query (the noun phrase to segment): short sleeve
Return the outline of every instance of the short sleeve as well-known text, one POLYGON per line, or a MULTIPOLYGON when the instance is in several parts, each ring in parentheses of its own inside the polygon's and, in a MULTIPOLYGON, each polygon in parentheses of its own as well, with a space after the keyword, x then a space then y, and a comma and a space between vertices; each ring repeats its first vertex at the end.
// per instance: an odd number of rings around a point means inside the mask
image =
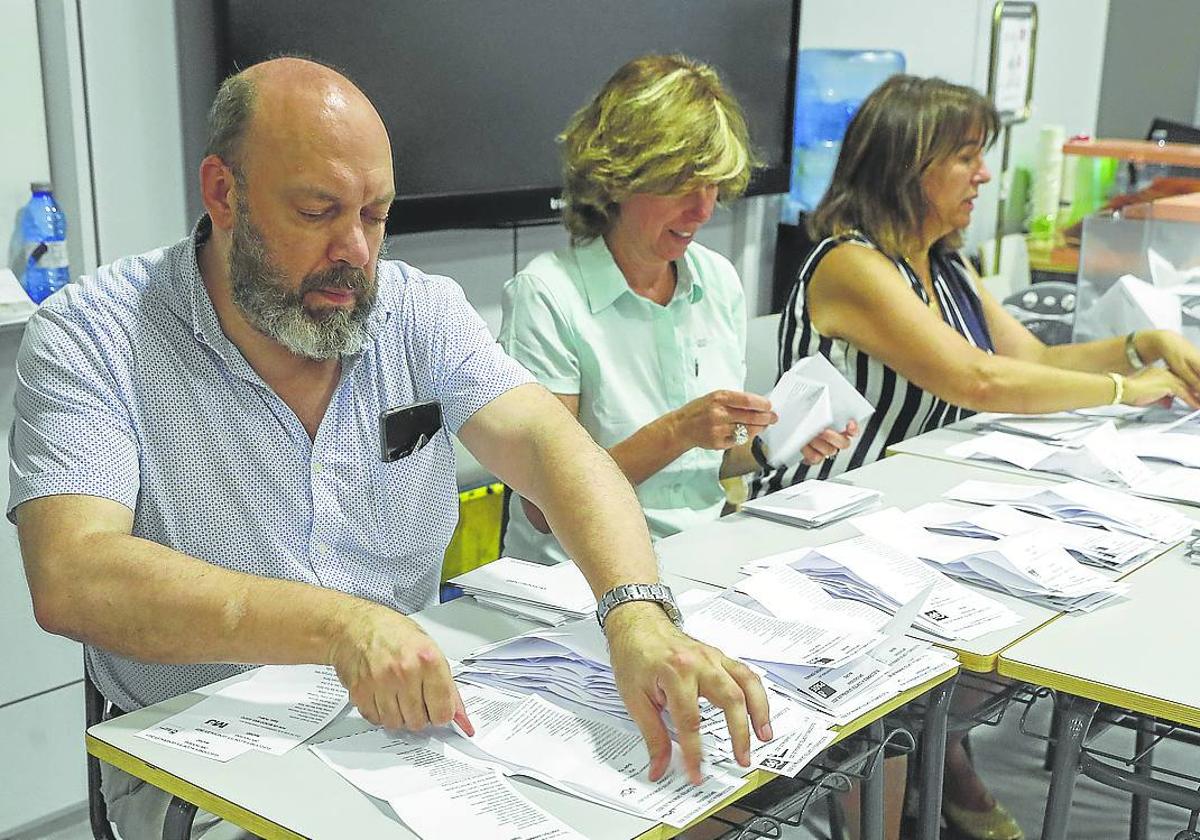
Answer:
POLYGON ((422 303, 410 316, 415 319, 415 336, 422 337, 427 346, 418 350, 429 360, 429 373, 446 422, 454 435, 481 408, 508 390, 534 381, 530 374, 505 353, 493 337, 484 321, 467 301, 460 287, 448 278, 423 276, 422 303))
POLYGON ((505 350, 529 371, 547 389, 556 394, 579 394, 581 378, 573 331, 562 308, 541 279, 535 275, 520 272, 505 284, 502 299, 502 322, 500 341, 505 350))
POLYGON ((13 426, 10 432, 10 494, 6 513, 11 521, 16 507, 28 500, 51 495, 78 494, 108 498, 134 510, 140 487, 140 463, 130 415, 119 395, 106 360, 94 342, 90 341, 82 327, 57 310, 42 308, 28 324, 17 358, 13 426))

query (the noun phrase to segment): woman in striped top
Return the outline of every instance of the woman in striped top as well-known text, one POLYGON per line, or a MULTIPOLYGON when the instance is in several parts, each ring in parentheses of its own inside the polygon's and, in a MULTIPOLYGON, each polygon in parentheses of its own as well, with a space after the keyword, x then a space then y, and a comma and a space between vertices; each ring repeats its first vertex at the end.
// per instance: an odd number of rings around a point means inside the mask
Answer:
MULTIPOLYGON (((991 179, 982 157, 997 135, 998 117, 990 103, 977 91, 940 80, 898 75, 888 80, 865 101, 848 127, 829 190, 809 220, 809 233, 818 244, 801 268, 780 326, 779 371, 787 371, 796 360, 819 352, 876 407, 874 414, 848 448, 823 463, 782 464, 766 468, 751 482, 752 495, 763 495, 808 478, 827 478, 881 458, 891 444, 957 421, 975 411, 1041 413, 1114 403, 1142 405, 1173 395, 1196 407, 1200 381, 1200 353, 1177 333, 1154 330, 1083 344, 1047 347, 1019 323, 982 286, 957 251, 981 185, 991 179), (1160 359, 1167 367, 1149 366, 1160 359)), ((947 743, 944 812, 967 836, 1011 840, 1023 837, 1020 827, 994 799, 976 774, 959 739, 947 743)))
POLYGON ((773 465, 752 480, 751 493, 760 496, 808 478, 827 478, 877 460, 894 443, 957 421, 977 411, 1041 413, 1114 403, 1145 405, 1170 395, 1197 406, 1200 389, 1200 353, 1178 333, 1158 329, 1081 344, 1047 346, 1034 336, 979 284, 970 266, 957 252, 981 185, 991 180, 982 156, 995 137, 999 120, 989 101, 972 88, 900 74, 890 79, 866 99, 848 128, 829 190, 809 220, 809 234, 819 243, 801 267, 780 324, 779 371, 787 371, 796 360, 819 353, 827 358, 875 407, 875 413, 849 448, 822 463, 773 465), (1167 367, 1149 366, 1161 359, 1167 367))

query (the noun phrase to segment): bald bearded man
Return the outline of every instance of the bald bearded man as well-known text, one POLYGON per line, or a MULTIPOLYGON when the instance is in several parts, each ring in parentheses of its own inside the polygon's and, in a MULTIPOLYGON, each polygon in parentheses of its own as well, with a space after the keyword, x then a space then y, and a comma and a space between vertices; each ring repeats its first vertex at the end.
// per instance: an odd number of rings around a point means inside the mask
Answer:
MULTIPOLYGON (((224 678, 257 663, 325 663, 334 666, 356 707, 373 723, 412 730, 455 721, 472 731, 442 652, 406 614, 434 604, 442 558, 457 517, 452 435, 456 434, 481 463, 540 509, 598 598, 629 584, 659 580, 645 521, 627 480, 562 405, 501 351, 453 282, 380 257, 394 188, 392 151, 384 123, 363 93, 335 70, 310 61, 285 57, 254 66, 224 81, 210 113, 210 138, 198 179, 206 212, 189 237, 170 247, 116 262, 51 297, 30 322, 19 355, 8 514, 16 522, 37 620, 44 629, 85 643, 89 673, 114 706, 128 711, 224 678), (425 401, 438 401, 444 425, 425 448, 387 464, 379 459, 378 424, 382 411, 425 401)), ((664 774, 672 750, 661 712, 672 714, 689 775, 699 780, 698 696, 724 708, 740 762, 748 763, 750 723, 760 739, 770 738, 766 695, 747 667, 683 634, 654 599, 619 603, 604 621, 618 687, 651 752, 651 777, 664 774)), ((145 789, 107 767, 105 791, 117 824, 145 789)))

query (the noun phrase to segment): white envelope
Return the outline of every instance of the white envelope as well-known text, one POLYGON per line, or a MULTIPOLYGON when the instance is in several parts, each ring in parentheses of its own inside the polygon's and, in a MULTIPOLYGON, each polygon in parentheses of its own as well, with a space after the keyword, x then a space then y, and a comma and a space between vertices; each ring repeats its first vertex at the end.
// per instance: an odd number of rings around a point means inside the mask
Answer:
POLYGON ((820 354, 799 359, 781 378, 769 395, 773 410, 779 415, 779 421, 766 429, 761 435, 770 463, 777 465, 795 463, 805 445, 827 427, 841 431, 852 419, 862 424, 874 413, 874 407, 820 354))

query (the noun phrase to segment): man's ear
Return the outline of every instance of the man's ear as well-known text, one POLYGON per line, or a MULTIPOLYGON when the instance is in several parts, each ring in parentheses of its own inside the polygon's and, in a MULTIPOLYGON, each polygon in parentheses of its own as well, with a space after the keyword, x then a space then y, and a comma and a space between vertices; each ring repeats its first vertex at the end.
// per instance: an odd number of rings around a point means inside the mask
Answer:
POLYGON ((208 155, 200 164, 200 183, 202 200, 215 228, 223 230, 232 230, 235 217, 234 212, 237 199, 235 179, 232 167, 217 155, 208 155))

